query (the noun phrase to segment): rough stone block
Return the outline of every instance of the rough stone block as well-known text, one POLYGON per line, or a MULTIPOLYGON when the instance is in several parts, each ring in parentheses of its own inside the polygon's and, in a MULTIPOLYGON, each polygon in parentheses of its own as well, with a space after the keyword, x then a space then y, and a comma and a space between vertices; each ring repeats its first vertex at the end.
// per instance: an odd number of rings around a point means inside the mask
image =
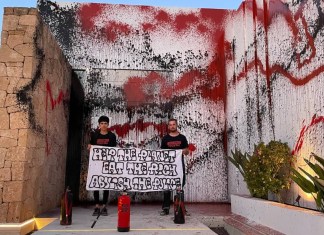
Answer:
POLYGON ((1 36, 1 45, 3 45, 7 44, 7 40, 9 35, 8 31, 2 31, 1 36))
POLYGON ((12 179, 13 181, 22 180, 28 180, 29 178, 29 168, 27 162, 12 162, 11 173, 12 179))
POLYGON ((17 146, 17 139, 15 139, 4 137, 0 137, 0 148, 5 147, 12 147, 17 146))
POLYGON ((7 77, 0 77, 0 90, 5 91, 7 90, 9 83, 9 81, 7 77))
POLYGON ((11 15, 4 15, 3 18, 3 23, 2 30, 8 31, 11 30, 15 30, 17 28, 19 20, 19 16, 11 15))
POLYGON ((19 20, 19 24, 22 25, 36 26, 38 23, 38 19, 37 15, 22 15, 19 20))
POLYGON ((23 30, 12 30, 8 31, 8 34, 11 35, 24 35, 25 33, 25 31, 23 30))
POLYGON ((19 130, 18 141, 18 146, 25 147, 27 147, 28 134, 29 130, 30 129, 21 129, 19 130))
POLYGON ((7 94, 6 91, 0 90, 0 108, 3 108, 4 107, 7 94))
POLYGON ((24 56, 23 56, 12 49, 11 49, 6 45, 2 45, 2 47, 0 49, 0 62, 23 62, 24 60, 24 56))
POLYGON ((25 60, 23 70, 23 74, 24 78, 33 78, 34 74, 35 75, 36 68, 35 64, 36 66, 35 59, 32 57, 25 57, 25 60))
POLYGON ((6 202, 17 202, 21 201, 22 197, 23 187, 23 181, 11 181, 7 182, 4 182, 3 191, 3 201, 6 202))
POLYGON ((14 8, 10 7, 4 7, 4 15, 13 15, 14 13, 14 8))
POLYGON ((7 67, 7 71, 8 77, 23 77, 23 68, 21 67, 7 67))
POLYGON ((17 92, 24 88, 26 86, 31 83, 32 79, 20 79, 18 82, 17 87, 16 85, 16 90, 17 92))
POLYGON ((7 76, 7 72, 6 65, 5 63, 0 63, 0 76, 2 77, 6 77, 7 76))
MULTIPOLYGON (((34 172, 31 167, 30 173, 30 177, 31 175, 30 179, 25 181, 25 185, 27 185, 27 187, 25 189, 24 196, 27 200, 29 198, 34 198, 34 188, 37 182, 35 182, 34 178, 36 177, 32 178, 32 175, 34 172)), ((39 187, 37 183, 37 188, 39 187)))
MULTIPOLYGON (((0 168, 3 168, 4 166, 5 159, 7 151, 7 148, 0 148, 0 168)), ((2 188, 1 186, 0 189, 2 188)))
POLYGON ((16 30, 19 31, 26 31, 28 27, 29 26, 23 25, 18 25, 16 30))
POLYGON ((15 46, 23 44, 24 35, 9 35, 8 38, 7 44, 10 48, 14 48, 15 46))
POLYGON ((29 149, 25 147, 11 147, 10 149, 9 147, 6 156, 6 160, 9 161, 21 161, 19 162, 27 161, 28 157, 29 157, 29 153, 31 153, 30 149, 29 149))
POLYGON ((7 110, 8 114, 18 112, 22 110, 22 108, 18 105, 16 106, 11 106, 7 107, 7 110))
POLYGON ((15 7, 14 10, 14 15, 18 15, 19 16, 23 15, 27 15, 29 11, 29 8, 23 7, 15 7))
POLYGON ((27 28, 25 32, 23 42, 26 43, 34 43, 34 38, 36 34, 35 35, 36 31, 36 27, 32 26, 27 26, 27 28))
POLYGON ((34 56, 35 52, 35 48, 33 44, 27 43, 29 44, 22 44, 15 47, 14 50, 18 52, 20 54, 24 56, 34 56))
POLYGON ((23 221, 29 219, 33 217, 35 213, 36 205, 35 200, 32 198, 26 198, 28 199, 24 200, 23 204, 22 213, 21 211, 22 219, 23 221))
POLYGON ((0 203, 0 212, 1 210, 0 217, 0 223, 6 223, 7 216, 8 210, 8 203, 0 203))
POLYGON ((11 169, 9 168, 1 168, 0 171, 0 181, 11 181, 11 169))
POLYGON ((0 130, 0 136, 3 137, 15 139, 19 138, 18 137, 18 130, 0 130))
POLYGON ((0 108, 0 121, 1 119, 0 125, 0 129, 9 129, 9 114, 8 114, 6 109, 4 108, 0 108))
POLYGON ((38 10, 35 8, 29 8, 29 10, 28 14, 31 15, 38 15, 38 10))
POLYGON ((20 62, 9 62, 5 63, 7 67, 23 67, 24 63, 20 62))
POLYGON ((5 168, 11 168, 11 161, 5 160, 4 167, 5 168))
POLYGON ((17 98, 16 94, 8 94, 6 98, 5 105, 5 107, 17 105, 17 98))
POLYGON ((21 215, 22 203, 21 201, 19 202, 10 202, 9 205, 7 217, 7 223, 13 223, 22 222, 21 219, 21 215))
POLYGON ((17 112, 15 113, 10 113, 10 129, 16 129, 25 128, 29 128, 29 123, 28 116, 27 112, 17 112))
POLYGON ((18 81, 21 79, 18 77, 10 77, 9 79, 8 77, 9 83, 9 84, 7 88, 7 93, 16 93, 16 87, 18 83, 18 81))

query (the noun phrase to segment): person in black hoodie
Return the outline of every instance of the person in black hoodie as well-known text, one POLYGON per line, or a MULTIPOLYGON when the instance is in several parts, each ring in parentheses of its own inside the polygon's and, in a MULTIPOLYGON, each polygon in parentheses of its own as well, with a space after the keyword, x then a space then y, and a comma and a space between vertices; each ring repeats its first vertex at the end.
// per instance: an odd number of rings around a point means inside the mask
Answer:
MULTIPOLYGON (((91 134, 90 144, 88 144, 88 150, 90 150, 91 146, 91 145, 95 145, 111 147, 116 147, 117 143, 116 139, 116 135, 110 131, 109 132, 108 126, 109 128, 109 118, 106 116, 100 116, 98 120, 99 126, 99 130, 96 131, 91 134)), ((104 190, 103 198, 102 203, 100 203, 99 198, 99 191, 95 190, 97 191, 94 191, 95 207, 93 214, 93 216, 96 216, 100 214, 106 216, 108 215, 106 204, 108 200, 109 195, 109 191, 108 190, 104 190), (101 209, 102 207, 101 212, 100 211, 100 207, 101 209)))

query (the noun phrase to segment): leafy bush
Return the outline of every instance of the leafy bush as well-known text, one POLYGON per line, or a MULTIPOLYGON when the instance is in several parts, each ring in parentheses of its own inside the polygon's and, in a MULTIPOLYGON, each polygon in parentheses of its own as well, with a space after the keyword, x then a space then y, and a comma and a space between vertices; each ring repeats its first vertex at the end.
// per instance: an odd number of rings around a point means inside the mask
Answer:
POLYGON ((232 153, 233 157, 228 159, 239 169, 247 184, 247 186, 252 196, 262 198, 267 198, 269 191, 278 195, 279 201, 280 199, 279 193, 284 189, 288 189, 290 186, 290 177, 291 167, 294 159, 290 149, 286 143, 282 143, 278 141, 271 141, 267 146, 262 142, 255 147, 252 155, 248 155, 247 153, 243 154, 238 150, 232 153))

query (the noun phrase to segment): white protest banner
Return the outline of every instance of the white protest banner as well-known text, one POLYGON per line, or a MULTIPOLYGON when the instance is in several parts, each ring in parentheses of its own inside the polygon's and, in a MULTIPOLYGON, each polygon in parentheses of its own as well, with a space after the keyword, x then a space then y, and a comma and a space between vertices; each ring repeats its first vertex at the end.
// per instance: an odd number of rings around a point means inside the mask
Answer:
POLYGON ((91 148, 89 158, 89 166, 86 190, 105 190, 149 192, 154 191, 175 190, 182 185, 183 176, 182 150, 148 150, 136 148, 120 148, 97 146, 93 145, 91 148))

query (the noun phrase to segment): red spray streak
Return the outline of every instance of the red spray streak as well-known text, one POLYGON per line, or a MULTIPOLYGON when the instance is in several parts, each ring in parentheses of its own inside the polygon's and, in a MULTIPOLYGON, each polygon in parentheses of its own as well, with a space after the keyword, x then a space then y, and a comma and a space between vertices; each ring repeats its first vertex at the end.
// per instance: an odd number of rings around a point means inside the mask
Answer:
POLYGON ((306 125, 303 126, 300 132, 299 137, 292 153, 294 155, 298 153, 302 147, 304 142, 304 138, 307 131, 308 132, 310 128, 322 122, 324 123, 324 116, 315 117, 317 116, 315 114, 312 118, 311 122, 310 124, 306 126, 306 125))
MULTIPOLYGON (((303 11, 306 3, 302 3, 296 13, 292 15, 288 8, 280 1, 271 1, 271 6, 269 9, 269 15, 267 16, 266 12, 262 18, 258 13, 258 20, 264 23, 265 27, 266 36, 266 40, 268 43, 268 28, 271 24, 273 18, 277 17, 279 13, 283 15, 290 29, 294 36, 293 41, 294 39, 293 47, 296 49, 298 42, 302 40, 299 36, 299 31, 296 21, 301 18, 302 25, 306 35, 307 40, 307 44, 311 51, 309 57, 302 62, 301 59, 301 54, 297 52, 296 56, 297 68, 300 69, 310 63, 316 55, 316 48, 314 43, 314 39, 309 32, 307 27, 307 23, 303 15, 303 11)), ((266 56, 266 70, 264 67, 260 59, 256 57, 251 61, 245 65, 245 70, 238 74, 237 79, 238 81, 246 77, 246 73, 256 65, 262 74, 266 75, 268 88, 270 87, 270 76, 275 73, 278 73, 289 79, 291 83, 297 86, 302 86, 306 84, 324 71, 324 65, 323 65, 309 73, 309 74, 303 77, 297 77, 288 71, 279 64, 275 64, 272 66, 269 65, 268 58, 268 53, 266 56)), ((247 6, 239 9, 245 11, 245 8, 252 10, 253 6, 252 2, 245 1, 242 5, 247 6)), ((266 6, 263 11, 268 10, 267 4, 266 6)))
POLYGON ((111 127, 110 128, 111 131, 115 131, 118 136, 122 138, 126 137, 128 133, 132 130, 134 130, 137 132, 143 132, 150 127, 153 126, 155 131, 157 131, 158 135, 161 137, 167 133, 167 125, 165 122, 156 124, 157 123, 148 122, 144 122, 143 119, 139 119, 134 123, 126 123, 122 125, 115 125, 111 127))
MULTIPOLYGON (((62 90, 60 91, 58 97, 55 99, 53 98, 52 91, 50 84, 50 83, 47 79, 46 81, 46 108, 45 106, 46 112, 45 125, 47 128, 47 124, 48 118, 47 119, 48 107, 48 101, 49 99, 50 103, 51 110, 53 110, 55 107, 63 102, 65 96, 66 96, 62 90)), ((49 155, 50 151, 48 137, 48 132, 46 127, 45 140, 46 144, 46 148, 45 150, 47 155, 49 155)), ((66 93, 67 95, 67 92, 66 93)))
MULTIPOLYGON (((175 32, 179 33, 193 26, 197 27, 198 32, 204 33, 208 31, 213 34, 211 38, 217 38, 218 33, 216 29, 219 28, 226 16, 230 10, 216 9, 200 9, 200 13, 180 13, 175 16, 164 10, 155 7, 143 6, 126 6, 129 7, 133 7, 134 11, 139 10, 149 15, 153 15, 153 22, 144 22, 141 27, 145 31, 151 31, 155 30, 159 27, 163 27, 168 25, 174 28, 175 32), (208 21, 213 23, 211 27, 203 23, 208 21)), ((113 14, 119 10, 127 7, 124 5, 100 4, 93 3, 89 4, 80 4, 80 7, 77 13, 81 23, 81 29, 86 33, 94 32, 98 30, 94 24, 95 17, 101 16, 104 10, 113 14)), ((130 25, 126 24, 117 25, 117 24, 110 21, 102 28, 105 33, 100 36, 111 42, 116 40, 118 34, 128 35, 130 31, 137 30, 130 25)))
MULTIPOLYGON (((116 125, 112 126, 109 128, 110 130, 116 132, 117 136, 123 138, 127 136, 131 130, 135 130, 137 132, 143 132, 149 128, 149 127, 153 127, 160 137, 163 137, 166 133, 167 135, 167 123, 163 122, 164 123, 158 123, 158 124, 150 122, 144 122, 143 119, 139 119, 134 123, 127 123, 120 125, 116 125)), ((188 144, 188 148, 190 152, 194 152, 196 150, 196 146, 192 143, 188 144)))

